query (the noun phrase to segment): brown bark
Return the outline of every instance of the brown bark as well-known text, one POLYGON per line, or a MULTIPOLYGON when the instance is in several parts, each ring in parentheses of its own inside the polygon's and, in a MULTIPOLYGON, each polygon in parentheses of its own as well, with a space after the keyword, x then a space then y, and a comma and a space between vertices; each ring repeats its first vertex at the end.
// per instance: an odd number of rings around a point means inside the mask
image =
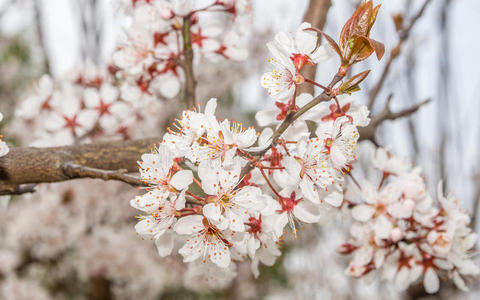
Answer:
MULTIPOLYGON (((304 16, 304 21, 310 23, 314 27, 322 30, 326 22, 329 9, 331 5, 331 0, 310 0, 309 5, 304 16)), ((316 73, 316 66, 310 66, 306 65, 302 70, 302 75, 307 78, 314 80, 316 73)), ((297 94, 304 93, 314 94, 314 86, 310 84, 303 84, 298 87, 297 94)))
MULTIPOLYGON (((0 194, 11 194, 17 192, 23 184, 64 181, 75 178, 89 177, 106 179, 104 173, 99 172, 103 170, 121 170, 125 172, 137 172, 137 162, 142 154, 150 151, 161 138, 148 138, 138 140, 95 143, 76 146, 41 148, 30 147, 12 148, 6 156, 0 158, 0 194), (84 172, 72 171, 71 165, 90 167, 84 172), (99 171, 97 176, 91 169, 99 171)), ((120 171, 110 172, 113 177, 108 179, 122 180, 120 171)))

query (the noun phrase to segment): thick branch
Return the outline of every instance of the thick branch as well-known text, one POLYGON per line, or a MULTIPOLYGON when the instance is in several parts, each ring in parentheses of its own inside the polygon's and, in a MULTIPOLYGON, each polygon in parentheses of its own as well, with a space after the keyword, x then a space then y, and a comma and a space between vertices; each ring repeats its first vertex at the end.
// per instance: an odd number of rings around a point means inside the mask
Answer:
POLYGON ((138 170, 137 163, 142 154, 150 151, 161 138, 148 138, 131 141, 122 141, 95 143, 76 146, 41 148, 28 147, 22 148, 12 148, 6 156, 0 158, 0 194, 16 194, 23 185, 46 182, 57 182, 77 178, 89 177, 105 179, 105 175, 101 175, 100 171, 107 171, 108 176, 113 178, 106 178, 125 181, 131 184, 136 184, 131 178, 127 179, 125 174, 121 175, 118 170, 126 170, 126 172, 134 172, 138 170), (75 170, 72 165, 87 167, 81 170, 75 170))
MULTIPOLYGON (((326 22, 329 9, 331 5, 331 0, 310 0, 309 5, 305 13, 304 17, 304 21, 310 23, 312 27, 322 30, 326 22)), ((302 70, 302 75, 306 78, 315 79, 316 71, 316 66, 310 66, 306 65, 302 70)), ((309 84, 299 85, 297 92, 298 94, 303 93, 308 93, 313 95, 314 91, 314 87, 309 84)))
POLYGON ((390 103, 393 95, 390 95, 384 108, 382 112, 375 116, 371 118, 371 122, 367 127, 359 128, 360 140, 369 140, 376 144, 375 132, 377 127, 386 120, 393 120, 397 119, 411 115, 420 109, 424 105, 430 102, 432 99, 428 99, 406 109, 402 110, 398 112, 392 112, 390 108, 390 103))
POLYGON ((423 14, 427 6, 432 0, 426 0, 418 12, 413 16, 409 23, 399 34, 399 40, 396 46, 391 50, 389 58, 385 65, 379 80, 371 91, 369 96, 368 105, 369 110, 371 110, 380 91, 387 77, 393 62, 399 55, 403 44, 408 38, 413 27, 423 14))

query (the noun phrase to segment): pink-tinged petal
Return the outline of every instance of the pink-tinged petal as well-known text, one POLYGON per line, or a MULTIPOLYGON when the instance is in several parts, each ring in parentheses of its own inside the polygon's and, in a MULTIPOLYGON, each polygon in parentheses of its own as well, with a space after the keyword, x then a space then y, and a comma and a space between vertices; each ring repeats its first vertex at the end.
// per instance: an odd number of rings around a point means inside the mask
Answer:
POLYGON ((203 216, 198 215, 194 215, 192 216, 187 216, 179 219, 175 225, 174 224, 174 229, 178 234, 189 235, 190 235, 199 231, 204 228, 202 221, 203 221, 203 216))
POLYGON ((168 231, 156 237, 155 244, 156 245, 158 254, 162 257, 165 257, 171 254, 174 244, 174 242, 172 232, 168 231))
POLYGON ((175 189, 180 190, 186 189, 193 181, 193 174, 191 170, 180 170, 171 177, 170 183, 175 189))
POLYGON ((438 276, 433 268, 428 268, 424 276, 424 282, 423 280, 425 291, 430 294, 436 293, 439 289, 439 280, 438 276))
POLYGON ((357 220, 363 222, 365 222, 371 219, 371 218, 375 212, 375 208, 371 206, 367 205, 357 205, 352 209, 351 214, 352 212, 352 217, 357 220))

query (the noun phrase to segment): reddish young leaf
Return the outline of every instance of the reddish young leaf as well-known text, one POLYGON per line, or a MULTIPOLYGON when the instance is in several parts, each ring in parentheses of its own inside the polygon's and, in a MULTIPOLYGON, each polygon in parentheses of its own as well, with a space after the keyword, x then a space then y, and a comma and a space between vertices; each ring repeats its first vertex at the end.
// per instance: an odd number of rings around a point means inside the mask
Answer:
POLYGON ((304 30, 317 32, 323 36, 331 46, 335 52, 339 55, 342 60, 343 60, 342 55, 342 53, 337 43, 327 34, 320 30, 316 28, 306 28, 308 29, 304 29, 304 30))
POLYGON ((378 60, 381 60, 385 52, 385 48, 384 44, 377 41, 373 39, 369 39, 370 44, 374 50, 376 54, 378 60))
POLYGON ((380 5, 373 7, 373 3, 371 0, 360 5, 351 17, 346 23, 343 28, 340 36, 339 47, 342 53, 343 61, 349 64, 355 63, 365 59, 374 52, 377 54, 377 58, 380 59, 384 53, 384 46, 380 43, 369 38, 371 29, 376 19, 380 6, 380 5))
POLYGON ((368 38, 360 36, 352 37, 350 43, 349 41, 350 45, 346 47, 344 53, 344 57, 345 61, 349 64, 353 64, 363 60, 369 57, 374 51, 373 47, 372 47, 368 38))
POLYGON ((367 77, 370 72, 370 70, 366 70, 368 71, 365 71, 355 75, 344 82, 340 85, 339 90, 342 93, 350 94, 353 92, 360 90, 359 84, 367 77))

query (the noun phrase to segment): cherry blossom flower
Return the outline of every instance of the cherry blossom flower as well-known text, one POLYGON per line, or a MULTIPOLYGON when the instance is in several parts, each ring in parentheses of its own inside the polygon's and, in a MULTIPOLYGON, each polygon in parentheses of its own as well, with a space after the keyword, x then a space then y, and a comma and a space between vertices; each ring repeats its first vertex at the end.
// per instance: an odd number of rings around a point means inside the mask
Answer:
POLYGON ((354 254, 346 273, 353 276, 360 277, 379 269, 383 278, 394 282, 395 287, 402 292, 411 284, 422 278, 426 292, 435 293, 439 290, 441 277, 446 274, 461 290, 468 290, 463 277, 480 274, 480 270, 472 261, 469 252, 474 246, 477 237, 468 226, 470 222, 468 215, 459 208, 457 199, 450 193, 447 197, 443 197, 439 184, 439 207, 435 207, 432 199, 425 190, 424 180, 419 174, 419 168, 412 168, 408 163, 402 164, 403 160, 386 154, 385 150, 376 151, 381 157, 373 156, 374 164, 384 174, 378 187, 366 182, 362 183, 359 193, 364 203, 352 204, 352 215, 356 221, 351 228, 352 241, 341 246, 338 250, 344 254, 354 254))
POLYGON ((231 237, 213 225, 203 216, 196 215, 192 216, 187 216, 179 219, 173 228, 177 233, 183 235, 189 235, 189 238, 183 247, 178 251, 184 258, 184 262, 192 262, 201 257, 205 261, 208 259, 219 267, 223 268, 227 268, 231 262, 230 251, 231 243, 226 239, 231 237))
POLYGON ((306 65, 313 65, 326 60, 333 56, 333 52, 329 46, 324 45, 318 46, 318 37, 316 32, 304 30, 312 27, 310 23, 303 22, 297 30, 293 41, 286 33, 282 32, 276 34, 274 42, 279 50, 280 48, 293 62, 297 70, 301 70, 306 65))
POLYGON ((304 78, 299 72, 298 74, 292 61, 279 50, 278 50, 276 45, 269 43, 267 45, 274 58, 270 58, 269 62, 275 66, 276 68, 271 71, 264 74, 262 78, 262 86, 267 89, 269 96, 282 101, 290 99, 293 95, 296 89, 296 86, 304 83, 304 78))
POLYGON ((348 169, 350 164, 356 160, 355 153, 359 136, 357 127, 349 121, 347 117, 341 117, 332 122, 326 122, 320 123, 316 131, 316 134, 319 139, 324 141, 328 156, 329 156, 332 167, 338 170, 348 169))
POLYGON ((372 163, 374 167, 382 171, 386 174, 402 174, 406 172, 410 167, 409 163, 406 161, 390 154, 383 148, 378 148, 372 158, 372 163))
MULTIPOLYGON (((328 187, 336 182, 340 184, 343 180, 339 173, 335 170, 334 170, 329 162, 329 158, 324 146, 324 141, 319 138, 314 138, 307 141, 305 146, 299 146, 296 150, 303 149, 298 152, 299 156, 285 158, 285 165, 290 174, 299 181, 299 186, 305 198, 313 202, 319 204, 324 199, 320 199, 319 192, 319 188, 328 192, 328 187)), ((334 197, 328 197, 329 204, 337 207, 340 206, 343 196, 340 194, 334 197)))
POLYGON ((198 174, 201 180, 203 189, 207 195, 207 203, 203 208, 203 214, 213 224, 222 230, 229 228, 233 231, 241 232, 245 231, 245 227, 244 223, 248 221, 249 217, 249 211, 260 211, 263 207, 263 197, 262 192, 259 188, 251 186, 245 186, 241 188, 235 189, 239 183, 241 170, 238 164, 230 170, 225 170, 220 167, 220 163, 218 162, 204 162, 200 163, 198 174))

